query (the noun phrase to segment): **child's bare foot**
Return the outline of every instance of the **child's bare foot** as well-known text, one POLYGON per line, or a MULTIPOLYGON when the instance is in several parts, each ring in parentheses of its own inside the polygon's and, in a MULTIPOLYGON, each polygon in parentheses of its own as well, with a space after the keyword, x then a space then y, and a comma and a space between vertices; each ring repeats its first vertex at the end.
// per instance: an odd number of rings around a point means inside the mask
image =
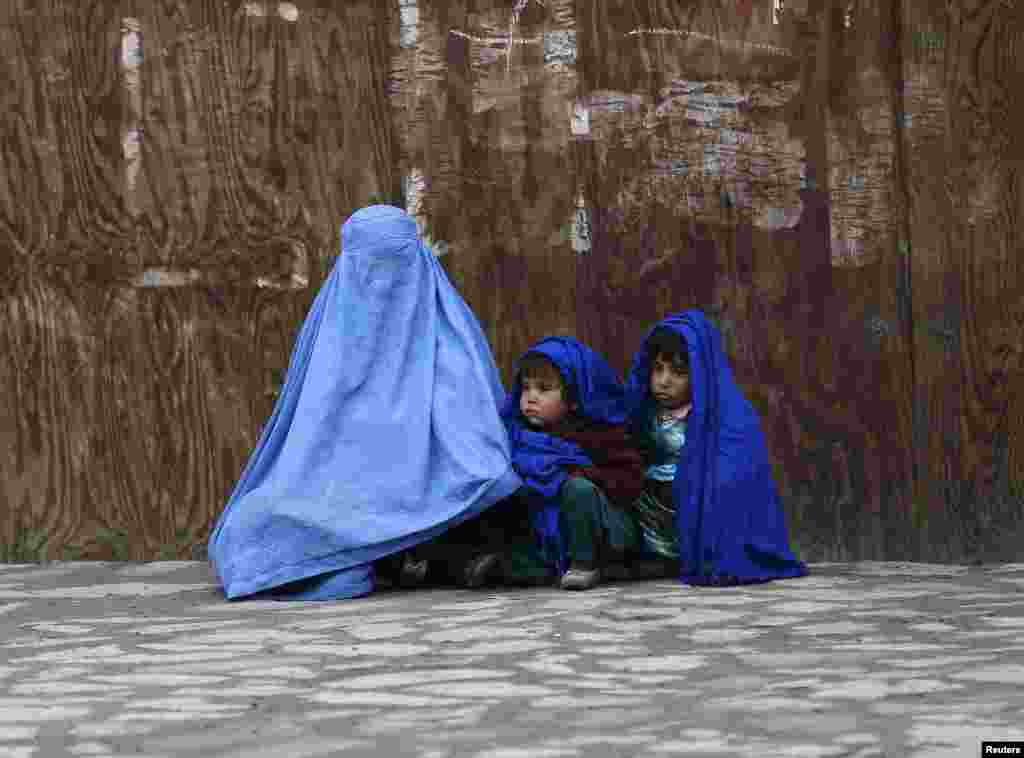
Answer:
POLYGON ((588 590, 600 584, 601 574, 600 570, 593 562, 573 561, 568 570, 562 577, 560 583, 561 588, 567 590, 588 590))

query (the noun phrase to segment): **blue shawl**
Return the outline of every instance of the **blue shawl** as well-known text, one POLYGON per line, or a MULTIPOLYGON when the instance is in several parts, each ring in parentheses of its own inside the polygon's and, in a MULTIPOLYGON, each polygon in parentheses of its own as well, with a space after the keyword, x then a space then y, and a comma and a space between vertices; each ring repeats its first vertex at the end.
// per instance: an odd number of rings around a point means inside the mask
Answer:
MULTIPOLYGON (((513 467, 535 496, 530 507, 530 519, 546 559, 561 575, 567 567, 567 543, 560 529, 558 492, 567 477, 565 466, 593 466, 592 461, 577 444, 553 435, 531 429, 520 413, 521 383, 517 364, 513 388, 506 398, 501 414, 507 427, 511 446, 513 467)), ((623 424, 627 419, 624 388, 605 359, 589 347, 571 337, 547 337, 529 348, 526 354, 537 353, 546 357, 556 365, 566 382, 575 391, 578 417, 605 424, 623 424)))
POLYGON ((648 332, 639 351, 634 356, 626 387, 631 428, 636 429, 649 418, 654 406, 649 390, 650 369, 644 347, 657 326, 667 326, 684 338, 689 353, 693 407, 687 424, 687 440, 681 452, 673 487, 681 564, 681 581, 691 584, 751 583, 806 575, 806 567, 790 550, 783 509, 778 496, 758 415, 736 384, 723 351, 718 331, 699 310, 689 310, 667 317, 648 332))
POLYGON ((374 589, 373 561, 433 538, 515 492, 522 484, 512 468, 508 436, 497 410, 505 395, 487 340, 471 310, 456 291, 429 248, 418 237, 415 221, 399 208, 377 204, 354 213, 341 228, 342 253, 319 292, 296 340, 284 386, 256 447, 210 537, 207 552, 228 599, 270 590, 298 599, 334 599, 365 595, 374 589))

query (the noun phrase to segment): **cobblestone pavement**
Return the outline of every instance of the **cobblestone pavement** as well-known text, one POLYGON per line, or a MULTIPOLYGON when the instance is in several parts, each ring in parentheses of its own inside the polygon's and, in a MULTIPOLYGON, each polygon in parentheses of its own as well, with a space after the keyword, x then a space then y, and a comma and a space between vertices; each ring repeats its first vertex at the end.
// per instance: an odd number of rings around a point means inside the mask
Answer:
POLYGON ((843 756, 848 758, 978 756, 981 740, 1024 740, 1024 564, 972 567, 892 563, 812 564, 807 578, 743 588, 692 588, 667 580, 613 584, 580 594, 551 589, 385 591, 366 599, 331 603, 225 602, 202 562, 161 562, 148 564, 72 563, 0 566, 0 758, 59 758, 65 756, 414 756, 418 758, 552 758, 564 756, 843 756))

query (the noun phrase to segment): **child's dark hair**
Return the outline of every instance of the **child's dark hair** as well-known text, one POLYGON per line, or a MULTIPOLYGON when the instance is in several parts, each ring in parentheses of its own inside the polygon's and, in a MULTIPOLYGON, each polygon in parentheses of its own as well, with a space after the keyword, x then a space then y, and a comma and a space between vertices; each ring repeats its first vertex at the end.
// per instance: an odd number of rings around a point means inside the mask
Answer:
POLYGON ((563 399, 569 406, 576 402, 575 391, 568 383, 555 363, 542 354, 535 352, 527 352, 520 361, 516 378, 521 383, 526 378, 545 378, 556 377, 562 392, 563 399))
POLYGON ((649 364, 653 364, 656 359, 660 357, 675 368, 689 371, 689 356, 685 339, 675 331, 667 327, 662 326, 655 329, 647 341, 645 350, 649 364))

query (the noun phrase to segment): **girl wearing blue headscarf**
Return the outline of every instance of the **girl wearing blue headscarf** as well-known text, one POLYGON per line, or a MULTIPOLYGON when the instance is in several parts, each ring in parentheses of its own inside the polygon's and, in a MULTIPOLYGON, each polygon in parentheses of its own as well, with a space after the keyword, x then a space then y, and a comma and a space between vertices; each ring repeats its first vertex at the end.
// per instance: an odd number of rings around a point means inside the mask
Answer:
MULTIPOLYGON (((601 563, 624 552, 638 541, 636 526, 625 510, 642 491, 643 461, 626 434, 625 390, 603 357, 579 341, 569 337, 548 337, 533 345, 518 362, 513 386, 500 413, 509 431, 513 466, 526 484, 513 500, 513 513, 531 526, 532 540, 506 539, 499 576, 511 582, 542 576, 558 580, 563 589, 588 589, 601 581, 601 563)), ((495 555, 484 554, 476 565, 488 565, 495 555)), ((472 586, 483 578, 478 568, 472 586)))
POLYGON ((284 386, 255 449, 209 539, 209 557, 229 600, 265 593, 296 599, 335 599, 366 595, 375 587, 375 563, 433 539, 506 499, 523 484, 512 468, 508 436, 498 412, 505 395, 489 345, 472 311, 453 287, 431 250, 420 240, 415 221, 398 207, 376 205, 356 211, 341 228, 342 253, 318 294, 296 340, 284 386))
POLYGON ((644 491, 633 507, 640 528, 645 552, 680 561, 681 580, 694 585, 744 584, 805 575, 808 569, 790 550, 784 514, 778 495, 758 415, 736 384, 723 351, 718 331, 699 310, 689 310, 667 317, 647 333, 633 360, 626 386, 630 429, 647 462, 644 491))

